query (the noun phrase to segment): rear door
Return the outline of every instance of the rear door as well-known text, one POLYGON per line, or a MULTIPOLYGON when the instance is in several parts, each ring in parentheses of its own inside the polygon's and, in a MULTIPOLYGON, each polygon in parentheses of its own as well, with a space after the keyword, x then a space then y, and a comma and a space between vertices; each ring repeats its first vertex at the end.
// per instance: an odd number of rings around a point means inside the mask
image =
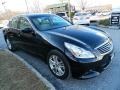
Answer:
POLYGON ((8 25, 7 32, 6 32, 8 37, 15 45, 19 46, 21 42, 20 41, 19 30, 18 29, 19 17, 15 17, 10 20, 8 25))

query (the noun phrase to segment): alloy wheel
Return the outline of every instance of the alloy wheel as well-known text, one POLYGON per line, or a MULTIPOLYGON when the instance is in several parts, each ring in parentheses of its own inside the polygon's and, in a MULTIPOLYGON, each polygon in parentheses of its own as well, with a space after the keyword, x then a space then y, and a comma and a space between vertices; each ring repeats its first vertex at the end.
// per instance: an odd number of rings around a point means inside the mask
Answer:
POLYGON ((51 55, 49 59, 49 64, 50 68, 55 75, 60 76, 64 75, 65 73, 65 66, 62 60, 56 55, 51 55))

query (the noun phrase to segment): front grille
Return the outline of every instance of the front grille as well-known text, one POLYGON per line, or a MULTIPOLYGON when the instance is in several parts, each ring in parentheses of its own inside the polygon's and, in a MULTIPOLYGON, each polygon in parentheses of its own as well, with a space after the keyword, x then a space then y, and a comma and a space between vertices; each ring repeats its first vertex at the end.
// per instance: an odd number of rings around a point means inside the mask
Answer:
POLYGON ((99 53, 103 55, 108 53, 113 49, 113 45, 111 41, 109 39, 108 41, 101 45, 96 48, 99 53))

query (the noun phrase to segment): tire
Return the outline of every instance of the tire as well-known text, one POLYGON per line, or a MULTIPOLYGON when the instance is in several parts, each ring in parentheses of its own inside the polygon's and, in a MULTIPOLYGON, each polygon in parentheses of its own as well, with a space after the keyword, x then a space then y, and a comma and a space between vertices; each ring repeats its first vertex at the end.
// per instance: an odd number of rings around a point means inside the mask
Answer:
POLYGON ((59 78, 59 79, 67 79, 71 77, 71 69, 70 69, 70 66, 69 63, 66 57, 65 57, 65 55, 64 55, 60 52, 58 50, 52 50, 52 51, 50 51, 50 53, 48 54, 47 63, 48 63, 48 66, 51 72, 53 73, 54 76, 56 76, 57 78, 59 78), (54 63, 55 65, 53 66, 53 62, 55 62, 55 60, 53 60, 53 57, 56 58, 55 56, 57 56, 57 60, 58 60, 59 64, 58 63, 56 64, 54 63), (57 67, 58 68, 58 67, 61 67, 61 69, 55 69, 57 67), (52 64, 51 64, 51 60, 52 60, 52 64), (55 71, 58 71, 57 73, 55 71), (58 72, 61 72, 61 73, 58 73, 58 72), (54 68, 54 70, 52 68, 54 68), (58 65, 57 64, 58 64, 58 65), (52 66, 51 66, 52 65, 52 66), (61 72, 62 71, 62 72, 61 72))
POLYGON ((11 51, 16 51, 16 49, 14 45, 10 39, 6 38, 5 40, 7 45, 7 48, 11 51))

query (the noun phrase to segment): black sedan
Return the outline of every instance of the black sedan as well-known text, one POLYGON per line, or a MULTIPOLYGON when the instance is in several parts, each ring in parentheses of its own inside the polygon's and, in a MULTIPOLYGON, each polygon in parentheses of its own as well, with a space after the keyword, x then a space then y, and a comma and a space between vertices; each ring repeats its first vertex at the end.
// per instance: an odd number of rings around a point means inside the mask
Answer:
POLYGON ((21 15, 14 17, 10 20, 8 25, 3 31, 5 40, 7 44, 9 50, 14 51, 18 49, 22 49, 35 54, 42 56, 44 56, 51 71, 57 78, 61 79, 65 79, 71 76, 72 74, 72 76, 84 79, 94 77, 100 74, 109 64, 113 56, 113 44, 111 39, 108 34, 103 31, 100 31, 92 29, 82 26, 72 25, 71 23, 56 15, 48 14, 30 14, 26 15, 21 15))

